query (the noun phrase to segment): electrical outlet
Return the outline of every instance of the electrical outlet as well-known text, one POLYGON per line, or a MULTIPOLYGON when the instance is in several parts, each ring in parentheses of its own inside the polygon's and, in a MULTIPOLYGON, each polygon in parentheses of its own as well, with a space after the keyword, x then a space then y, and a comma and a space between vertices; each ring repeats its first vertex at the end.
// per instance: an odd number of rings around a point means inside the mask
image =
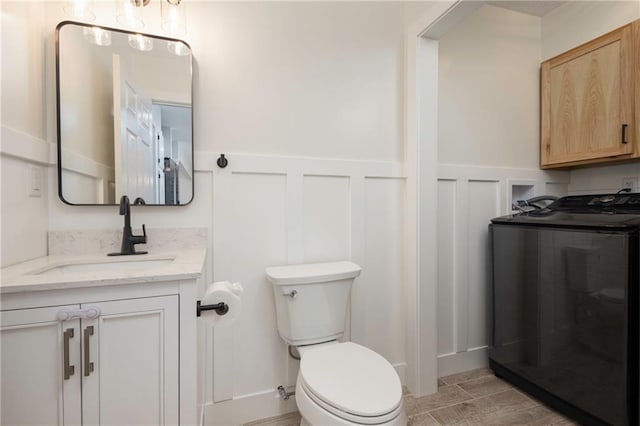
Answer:
POLYGON ((639 177, 637 176, 633 176, 635 177, 623 177, 622 180, 622 188, 630 188, 632 193, 633 192, 638 192, 639 177))

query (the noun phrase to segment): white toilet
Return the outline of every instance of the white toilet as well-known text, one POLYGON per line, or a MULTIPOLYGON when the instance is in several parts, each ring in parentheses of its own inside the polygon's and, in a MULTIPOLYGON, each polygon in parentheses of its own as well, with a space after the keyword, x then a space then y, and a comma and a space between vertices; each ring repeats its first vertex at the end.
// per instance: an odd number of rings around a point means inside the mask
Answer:
POLYGON ((273 285, 279 334, 284 341, 298 349, 301 359, 295 394, 297 405, 302 417, 302 425, 324 426, 329 425, 407 425, 407 418, 403 407, 401 384, 397 373, 388 361, 374 351, 352 342, 337 342, 343 334, 348 299, 353 280, 361 273, 361 267, 351 262, 339 262, 271 267, 266 269, 266 275, 273 285))

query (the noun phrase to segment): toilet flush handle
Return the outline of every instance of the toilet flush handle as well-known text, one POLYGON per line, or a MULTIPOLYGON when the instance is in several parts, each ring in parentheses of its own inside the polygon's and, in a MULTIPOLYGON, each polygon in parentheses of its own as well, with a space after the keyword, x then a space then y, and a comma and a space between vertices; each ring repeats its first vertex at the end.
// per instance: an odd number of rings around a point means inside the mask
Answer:
POLYGON ((283 293, 282 295, 286 297, 290 297, 290 298, 294 299, 296 298, 298 294, 297 290, 292 290, 291 292, 287 293, 283 293))

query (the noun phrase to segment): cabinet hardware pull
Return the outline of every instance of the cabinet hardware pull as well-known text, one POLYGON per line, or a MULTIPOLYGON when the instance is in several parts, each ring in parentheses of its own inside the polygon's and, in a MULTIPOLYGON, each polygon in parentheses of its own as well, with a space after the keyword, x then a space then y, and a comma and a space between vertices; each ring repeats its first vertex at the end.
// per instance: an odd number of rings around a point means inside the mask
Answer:
POLYGON ((622 124, 621 137, 621 142, 622 144, 626 144, 628 143, 627 134, 628 125, 626 124, 622 124))
POLYGON ((94 363, 90 361, 90 338, 94 333, 94 326, 87 326, 84 330, 84 337, 83 341, 84 345, 84 376, 89 376, 94 370, 94 363))
POLYGON ((74 337, 74 328, 67 328, 63 333, 63 358, 64 366, 63 368, 64 380, 68 380, 74 373, 75 369, 73 365, 70 365, 69 352, 69 347, 70 339, 74 337))

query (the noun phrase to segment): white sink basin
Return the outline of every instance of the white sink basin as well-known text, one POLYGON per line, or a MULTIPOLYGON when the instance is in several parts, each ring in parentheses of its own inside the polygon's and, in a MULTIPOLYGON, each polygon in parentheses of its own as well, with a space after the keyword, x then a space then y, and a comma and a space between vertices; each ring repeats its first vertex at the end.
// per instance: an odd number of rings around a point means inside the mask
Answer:
POLYGON ((39 275, 59 274, 68 273, 84 273, 93 272, 116 271, 151 269, 167 265, 173 262, 174 258, 152 259, 111 258, 103 262, 81 263, 66 263, 54 265, 33 272, 32 274, 39 275))

